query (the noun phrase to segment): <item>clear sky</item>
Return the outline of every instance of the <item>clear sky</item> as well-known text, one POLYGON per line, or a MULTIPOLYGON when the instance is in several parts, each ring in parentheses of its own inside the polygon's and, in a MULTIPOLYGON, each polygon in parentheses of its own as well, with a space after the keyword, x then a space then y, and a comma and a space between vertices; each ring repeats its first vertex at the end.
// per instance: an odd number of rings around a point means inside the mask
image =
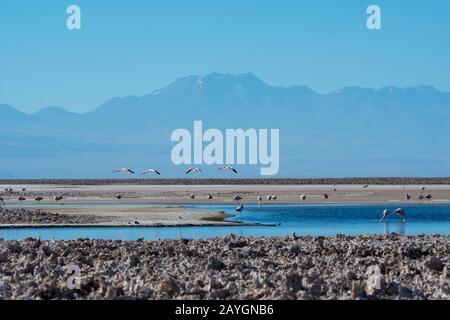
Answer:
POLYGON ((428 84, 450 92, 450 1, 434 0, 290 0, 184 0, 71 0, 2 0, 0 6, 0 102, 9 104, 23 111, 32 112, 46 106, 61 106, 76 112, 89 111, 113 96, 143 95, 160 88, 182 76, 212 72, 253 73, 271 85, 305 84, 320 92, 331 91, 340 87, 354 85, 372 87, 428 84), (369 4, 378 4, 382 10, 382 31, 369 31, 366 27, 366 10, 369 4), (80 5, 82 12, 82 31, 69 31, 66 27, 66 8, 72 4, 80 5))

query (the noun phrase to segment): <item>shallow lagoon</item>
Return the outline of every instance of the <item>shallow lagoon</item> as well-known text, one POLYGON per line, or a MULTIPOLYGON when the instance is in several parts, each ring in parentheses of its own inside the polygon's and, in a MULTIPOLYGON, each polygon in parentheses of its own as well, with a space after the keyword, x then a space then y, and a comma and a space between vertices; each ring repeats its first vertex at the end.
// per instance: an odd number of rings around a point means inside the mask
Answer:
MULTIPOLYGON (((84 228, 52 228, 0 229, 0 238, 9 239, 23 239, 29 237, 48 239, 73 239, 82 238, 134 240, 142 237, 147 240, 179 238, 206 238, 219 237, 228 235, 277 237, 288 236, 294 233, 298 235, 325 236, 340 234, 352 235, 396 233, 406 235, 431 234, 439 234, 450 235, 450 205, 402 205, 407 214, 407 224, 402 223, 398 217, 392 215, 387 223, 379 223, 383 209, 395 210, 399 205, 336 205, 332 204, 318 205, 311 205, 245 205, 245 210, 237 216, 233 205, 184 205, 201 209, 223 211, 235 215, 229 219, 247 222, 269 224, 275 224, 276 226, 193 227, 106 227, 84 228)), ((128 205, 143 205, 141 202, 128 205)))

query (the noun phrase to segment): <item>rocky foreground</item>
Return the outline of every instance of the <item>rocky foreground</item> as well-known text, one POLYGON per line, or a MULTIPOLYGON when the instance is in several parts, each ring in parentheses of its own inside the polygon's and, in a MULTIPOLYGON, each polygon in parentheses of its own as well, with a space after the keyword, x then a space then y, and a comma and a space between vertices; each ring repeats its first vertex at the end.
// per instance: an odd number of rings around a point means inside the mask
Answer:
POLYGON ((91 240, 61 241, 43 241, 32 239, 21 241, 0 241, 0 298, 5 299, 446 299, 450 299, 450 236, 428 236, 408 237, 392 236, 328 237, 246 238, 231 236, 223 238, 203 240, 125 241, 91 240), (74 265, 80 267, 80 289, 69 289, 76 282, 67 269, 72 270, 74 265))

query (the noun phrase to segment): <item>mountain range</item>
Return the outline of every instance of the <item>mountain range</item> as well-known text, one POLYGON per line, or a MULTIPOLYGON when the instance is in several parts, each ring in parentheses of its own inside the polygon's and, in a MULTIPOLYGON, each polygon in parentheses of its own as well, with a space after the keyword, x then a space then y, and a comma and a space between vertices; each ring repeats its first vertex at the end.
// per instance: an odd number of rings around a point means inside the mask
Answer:
MULTIPOLYGON (((231 129, 238 128, 280 128, 280 177, 425 176, 450 176, 450 93, 440 91, 431 86, 370 88, 346 87, 322 95, 305 86, 277 87, 268 85, 253 74, 228 74, 212 73, 204 76, 190 76, 179 79, 162 89, 154 91, 142 97, 130 96, 110 99, 92 111, 82 114, 70 112, 61 107, 47 107, 33 114, 27 114, 5 104, 0 104, 0 178, 112 178, 112 169, 125 166, 138 169, 154 167, 164 172, 166 177, 182 177, 184 169, 171 164, 170 151, 174 144, 170 139, 171 132, 178 128, 192 129, 194 120, 202 120, 205 128, 231 129)), ((241 166, 242 177, 257 177, 260 166, 241 166)), ((212 170, 205 170, 204 177, 229 177, 212 170)))

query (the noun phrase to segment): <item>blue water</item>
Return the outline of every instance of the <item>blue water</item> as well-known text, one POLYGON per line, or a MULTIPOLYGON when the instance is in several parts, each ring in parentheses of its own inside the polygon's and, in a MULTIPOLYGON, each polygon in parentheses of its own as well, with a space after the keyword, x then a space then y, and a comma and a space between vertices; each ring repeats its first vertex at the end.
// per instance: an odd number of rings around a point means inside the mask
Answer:
MULTIPOLYGON (((193 239, 219 237, 229 235, 279 237, 292 235, 294 232, 298 235, 326 236, 340 234, 352 235, 367 234, 379 234, 396 233, 406 235, 429 234, 441 234, 450 235, 450 205, 402 205, 407 214, 407 224, 402 223, 399 218, 393 215, 389 217, 389 223, 379 223, 383 209, 395 210, 399 205, 326 205, 246 205, 243 213, 236 215, 233 205, 185 205, 201 209, 224 211, 235 215, 230 219, 245 222, 273 224, 277 226, 260 226, 248 227, 244 226, 230 227, 141 227, 135 228, 131 227, 65 228, 50 229, 40 228, 18 229, 0 229, 0 238, 9 239, 20 239, 31 237, 46 239, 73 239, 82 238, 131 240, 142 238, 149 240, 158 239, 189 238, 193 239)), ((129 205, 143 205, 141 202, 129 205)))

